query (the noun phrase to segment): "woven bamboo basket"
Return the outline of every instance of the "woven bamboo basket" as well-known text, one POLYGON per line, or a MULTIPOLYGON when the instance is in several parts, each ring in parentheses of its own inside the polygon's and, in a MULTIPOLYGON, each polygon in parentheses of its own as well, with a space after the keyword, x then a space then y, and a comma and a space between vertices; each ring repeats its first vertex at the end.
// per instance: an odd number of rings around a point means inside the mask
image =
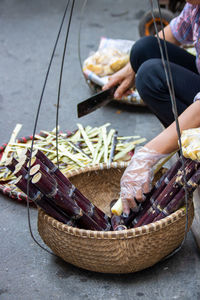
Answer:
MULTIPOLYGON (((185 231, 185 209, 180 209, 167 217, 154 223, 136 228, 122 231, 112 231, 104 232, 87 230, 70 227, 61 223, 49 216, 39 209, 38 216, 38 230, 40 235, 43 240, 52 250, 55 254, 59 256, 67 262, 84 269, 105 273, 126 273, 135 272, 149 267, 153 265, 169 254, 180 245, 184 237, 185 231)), ((67 175, 75 186, 88 198, 105 212, 109 213, 109 204, 111 200, 118 198, 119 194, 120 179, 127 164, 123 163, 120 164, 114 163, 109 166, 101 165, 93 167, 87 167, 74 171, 67 175)), ((194 212, 193 205, 190 205, 188 214, 189 218, 189 229, 193 220, 194 212)))

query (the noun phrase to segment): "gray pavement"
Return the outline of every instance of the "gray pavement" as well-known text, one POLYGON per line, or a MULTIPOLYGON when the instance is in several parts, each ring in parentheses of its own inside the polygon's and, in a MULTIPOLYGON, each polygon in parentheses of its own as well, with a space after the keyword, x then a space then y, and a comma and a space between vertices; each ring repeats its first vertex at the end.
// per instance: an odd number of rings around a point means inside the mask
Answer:
MULTIPOLYGON (((135 274, 119 275, 99 274, 76 268, 58 258, 53 257, 42 250, 31 239, 28 228, 26 207, 0 193, 0 299, 6 300, 45 299, 110 299, 114 300, 145 299, 195 299, 200 299, 200 256, 191 233, 188 234, 188 238, 181 251, 170 259, 160 263, 151 268, 135 274)), ((50 56, 66 1, 40 0, 30 1, 20 0, 5 0, 0 2, 0 144, 7 142, 16 124, 21 122, 23 126, 19 136, 32 134, 36 111, 42 87, 50 56)), ((79 64, 77 46, 81 4, 84 0, 77 0, 71 26, 67 56, 64 71, 60 116, 59 122, 61 129, 76 129, 76 123, 80 122, 84 125, 98 126, 108 121, 123 135, 139 135, 144 136, 149 140, 162 130, 159 121, 145 108, 138 108, 125 105, 112 104, 97 111, 79 120, 76 115, 76 104, 91 94, 81 74, 79 64), (121 110, 121 114, 116 114, 116 110, 121 110)), ((137 26, 139 18, 148 8, 148 2, 144 0, 88 0, 86 11, 82 22, 81 37, 81 55, 83 60, 91 50, 96 50, 100 37, 123 38, 136 40, 138 36, 137 26)), ((62 36, 50 75, 38 124, 38 131, 42 129, 49 130, 55 127, 55 105, 57 97, 58 78, 63 42, 62 36)), ((39 239, 37 232, 37 213, 35 209, 31 209, 31 217, 34 234, 39 239)))

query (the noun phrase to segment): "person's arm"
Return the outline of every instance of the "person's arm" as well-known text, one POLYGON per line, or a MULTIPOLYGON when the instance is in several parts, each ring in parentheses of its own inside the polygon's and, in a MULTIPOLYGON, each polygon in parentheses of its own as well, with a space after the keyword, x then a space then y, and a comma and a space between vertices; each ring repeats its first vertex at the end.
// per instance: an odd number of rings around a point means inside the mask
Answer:
MULTIPOLYGON (((133 156, 129 165, 126 169, 121 179, 121 189, 120 194, 122 201, 123 207, 123 211, 125 214, 129 214, 130 208, 134 208, 136 206, 135 199, 140 202, 144 200, 144 194, 149 192, 151 188, 151 184, 153 177, 153 167, 160 159, 173 152, 179 148, 178 143, 178 137, 175 122, 167 128, 161 133, 145 145, 146 146, 140 148, 133 156)), ((179 117, 179 123, 181 132, 184 130, 192 128, 200 127, 200 99, 188 107, 179 117)))
MULTIPOLYGON (((162 154, 165 154, 170 153, 178 149, 178 137, 177 135, 175 122, 174 122, 156 137, 145 145, 147 148, 152 149, 162 154)), ((200 99, 189 106, 178 118, 181 131, 192 128, 200 127, 200 99)))
MULTIPOLYGON (((165 27, 164 28, 164 32, 165 40, 169 42, 179 46, 180 45, 182 44, 174 37, 174 36, 172 32, 170 24, 169 24, 165 27)), ((163 33, 161 30, 158 34, 160 39, 164 39, 163 34, 163 33)))

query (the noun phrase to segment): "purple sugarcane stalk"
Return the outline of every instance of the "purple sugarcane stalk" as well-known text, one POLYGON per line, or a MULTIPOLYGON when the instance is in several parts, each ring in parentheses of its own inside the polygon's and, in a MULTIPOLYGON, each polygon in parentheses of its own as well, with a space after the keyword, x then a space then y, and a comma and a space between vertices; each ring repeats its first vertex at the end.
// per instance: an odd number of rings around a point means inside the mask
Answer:
MULTIPOLYGON (((64 188, 66 192, 72 191, 73 189, 73 194, 70 195, 77 203, 86 213, 90 211, 91 211, 91 203, 78 189, 74 187, 68 178, 52 163, 42 151, 38 150, 36 154, 36 157, 45 165, 49 168, 51 174, 55 176, 55 178, 57 181, 59 186, 64 188)), ((102 211, 100 209, 93 205, 93 214, 96 221, 102 219, 101 223, 105 222, 104 227, 109 227, 109 219, 107 215, 102 211)))
POLYGON ((42 173, 38 173, 33 177, 32 182, 33 184, 40 189, 40 191, 50 198, 67 213, 69 216, 77 221, 77 224, 80 224, 82 228, 94 230, 104 230, 104 228, 99 224, 98 224, 83 211, 68 195, 63 193, 60 189, 57 189, 57 184, 56 186, 51 183, 42 173))
MULTIPOLYGON (((135 227, 146 225, 152 222, 162 211, 175 196, 180 190, 183 186, 184 182, 183 181, 183 177, 184 175, 183 170, 179 170, 177 174, 170 181, 163 191, 154 202, 151 208, 147 211, 143 217, 143 220, 141 220, 137 223, 135 227)), ((198 166, 199 168, 199 163, 194 161, 189 160, 187 164, 186 165, 185 171, 186 177, 186 181, 188 181, 195 172, 197 168, 198 166)))
MULTIPOLYGON (((177 210, 184 204, 185 196, 185 189, 183 186, 181 189, 170 202, 163 210, 163 212, 158 215, 154 220, 155 221, 159 220, 171 214, 177 210)), ((191 195, 200 183, 200 167, 193 175, 190 179, 187 184, 188 191, 191 195)))
MULTIPOLYGON (((73 220, 69 220, 71 219, 60 211, 54 206, 50 202, 30 181, 29 183, 29 198, 37 205, 43 209, 46 213, 59 221, 69 225, 70 226, 74 226, 73 220)), ((26 194, 28 193, 27 188, 28 184, 27 179, 21 177, 23 176, 21 174, 17 179, 15 183, 15 184, 20 190, 26 194)))
POLYGON ((140 211, 139 213, 133 221, 132 223, 133 227, 137 227, 142 225, 138 225, 138 223, 141 224, 143 223, 146 217, 146 215, 145 215, 150 208, 154 202, 164 189, 177 172, 177 171, 182 165, 180 157, 173 166, 164 174, 161 177, 156 183, 151 193, 152 193, 149 200, 149 197, 148 197, 142 206, 140 211))

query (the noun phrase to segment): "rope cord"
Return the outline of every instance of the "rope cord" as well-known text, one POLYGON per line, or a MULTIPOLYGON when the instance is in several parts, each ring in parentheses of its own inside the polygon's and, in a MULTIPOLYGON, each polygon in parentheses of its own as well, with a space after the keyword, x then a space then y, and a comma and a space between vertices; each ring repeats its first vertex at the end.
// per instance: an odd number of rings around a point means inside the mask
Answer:
MULTIPOLYGON (((182 247, 185 242, 187 236, 188 226, 188 195, 187 184, 185 168, 185 162, 184 162, 182 149, 181 134, 178 118, 177 105, 176 106, 175 94, 172 75, 170 65, 168 53, 165 36, 164 29, 162 22, 161 23, 161 29, 163 36, 164 47, 166 58, 166 63, 165 60, 164 55, 160 40, 158 33, 158 30, 153 10, 153 4, 152 0, 149 0, 150 2, 152 18, 153 18, 154 26, 156 31, 156 35, 158 42, 160 50, 162 63, 164 68, 166 79, 169 91, 172 107, 172 109, 174 116, 178 138, 178 143, 179 141, 181 159, 183 170, 184 186, 185 194, 186 216, 185 232, 183 241, 182 242, 179 247, 163 259, 164 260, 169 258, 178 252, 182 247)), ((158 0, 156 0, 159 12, 160 21, 161 19, 162 21, 162 16, 161 11, 158 0)))
MULTIPOLYGON (((30 214, 29 195, 29 188, 30 176, 31 160, 33 151, 33 147, 35 138, 36 131, 39 115, 42 102, 49 74, 53 60, 57 46, 63 26, 67 11, 69 6, 70 0, 68 0, 67 4, 66 5, 59 29, 54 46, 49 63, 44 82, 42 89, 41 95, 40 97, 35 120, 34 124, 33 135, 30 152, 30 158, 28 170, 28 174, 27 193, 27 209, 28 225, 30 234, 35 243, 41 248, 50 254, 54 255, 52 256, 58 256, 41 245, 36 239, 32 231, 30 218, 30 214)), ((67 29, 67 33, 69 30, 70 25, 71 21, 71 17, 68 22, 67 29)), ((72 13, 72 8, 71 11, 70 16, 72 13)), ((62 63, 64 64, 64 58, 62 63)), ((59 77, 62 78, 62 74, 59 77)), ((73 4, 72 7, 73 9, 73 4)), ((61 69, 62 71, 62 66, 61 69)), ((61 83, 61 79, 60 80, 61 83)))
MULTIPOLYGON (((82 22, 85 9, 87 2, 87 0, 85 0, 82 6, 80 16, 80 20, 78 34, 78 56, 80 67, 82 73, 83 75, 82 65, 81 50, 81 34, 82 22)), ((85 80, 85 75, 84 78, 85 80)))
POLYGON ((56 147, 57 165, 59 169, 58 151, 58 128, 59 112, 60 100, 61 88, 62 82, 63 70, 65 58, 66 50, 68 39, 70 26, 73 12, 75 1, 76 0, 72 0, 72 4, 69 18, 66 35, 65 39, 63 52, 61 65, 59 81, 58 94, 57 98, 56 115, 56 147))

